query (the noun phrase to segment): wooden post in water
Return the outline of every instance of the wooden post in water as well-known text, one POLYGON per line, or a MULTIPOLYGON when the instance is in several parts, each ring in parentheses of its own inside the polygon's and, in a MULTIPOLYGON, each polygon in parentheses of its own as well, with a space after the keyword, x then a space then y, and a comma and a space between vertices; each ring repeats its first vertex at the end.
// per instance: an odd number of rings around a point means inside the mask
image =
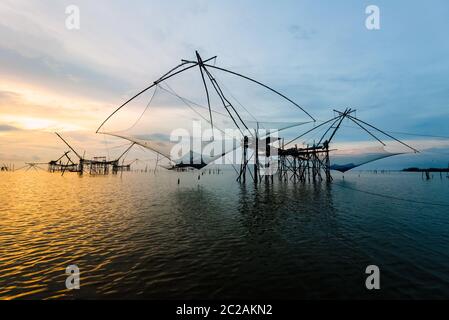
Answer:
POLYGON ((246 183, 246 168, 248 160, 247 159, 248 141, 248 136, 244 136, 244 140, 243 157, 243 173, 242 171, 243 178, 243 182, 246 183))
POLYGON ((267 137, 266 139, 265 148, 266 146, 265 155, 265 161, 264 166, 265 164, 265 169, 264 174, 265 172, 265 181, 268 182, 269 180, 269 176, 267 175, 267 171, 271 170, 270 166, 270 162, 269 159, 271 154, 270 153, 270 137, 267 137), (268 168, 269 170, 267 170, 268 168))
POLYGON ((255 156, 254 173, 254 181, 257 185, 259 178, 259 168, 258 151, 258 123, 257 126, 255 137, 255 156))

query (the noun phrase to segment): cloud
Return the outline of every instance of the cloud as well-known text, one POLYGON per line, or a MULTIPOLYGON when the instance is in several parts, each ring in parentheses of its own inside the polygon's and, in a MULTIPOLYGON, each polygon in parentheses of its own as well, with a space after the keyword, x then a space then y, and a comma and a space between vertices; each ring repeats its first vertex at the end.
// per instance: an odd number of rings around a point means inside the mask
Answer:
POLYGON ((8 125, 0 124, 0 132, 14 131, 19 130, 19 129, 13 126, 8 125))
POLYGON ((13 92, 9 90, 3 91, 0 90, 0 120, 2 124, 19 129, 40 129, 49 131, 60 130, 64 131, 77 129, 92 130, 97 126, 100 120, 97 110, 100 105, 92 101, 83 100, 77 101, 66 100, 62 97, 49 95, 32 89, 16 87, 19 92, 13 92))
MULTIPOLYGON (((2 73, 0 80, 0 122, 8 128, 1 133, 0 144, 14 155, 15 140, 24 139, 21 154, 50 154, 54 144, 51 139, 38 140, 36 127, 43 131, 55 128, 69 130, 76 126, 85 130, 82 135, 92 131, 119 105, 184 58, 192 58, 194 49, 200 49, 203 56, 218 55, 217 63, 266 83, 290 97, 321 121, 332 117, 332 108, 356 107, 361 118, 383 129, 437 135, 449 135, 447 104, 448 98, 449 46, 447 40, 448 21, 439 3, 427 9, 426 14, 415 24, 403 24, 408 16, 419 15, 423 6, 411 4, 406 15, 401 4, 385 2, 383 8, 391 18, 379 32, 368 32, 363 23, 363 5, 331 2, 324 6, 314 2, 288 1, 284 2, 234 1, 135 1, 130 5, 124 1, 74 1, 81 8, 81 31, 68 31, 64 26, 66 5, 74 3, 68 0, 52 1, 1 0, 0 5, 0 66, 2 73), (9 128, 26 129, 19 134, 9 128)), ((272 108, 260 108, 260 116, 296 117, 297 112, 277 105, 272 108)))
POLYGON ((72 97, 83 96, 81 97, 107 101, 117 101, 121 95, 116 93, 130 91, 130 84, 125 80, 91 66, 76 64, 72 62, 62 60, 58 60, 50 56, 43 55, 35 56, 29 56, 23 55, 19 52, 0 47, 0 58, 2 61, 2 75, 3 79, 10 79, 14 81, 23 81, 25 78, 27 83, 39 87, 45 87, 72 97))
POLYGON ((316 30, 308 29, 304 27, 295 24, 288 26, 288 30, 295 40, 310 40, 316 34, 316 30))

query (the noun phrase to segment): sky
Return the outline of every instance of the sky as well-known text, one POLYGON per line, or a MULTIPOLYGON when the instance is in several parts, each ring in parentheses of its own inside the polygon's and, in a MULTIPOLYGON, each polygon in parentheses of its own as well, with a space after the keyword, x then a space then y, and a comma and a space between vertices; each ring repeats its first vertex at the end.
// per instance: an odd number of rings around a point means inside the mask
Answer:
POLYGON ((449 44, 447 37, 449 26, 449 3, 445 1, 381 1, 377 0, 311 1, 151 1, 99 0, 95 1, 1 0, 0 9, 0 162, 47 161, 58 157, 66 148, 52 132, 59 131, 78 148, 86 150, 87 154, 120 153, 120 148, 107 149, 112 146, 123 145, 123 141, 107 140, 95 132, 100 123, 118 106, 178 63, 182 59, 194 59, 194 50, 199 50, 203 56, 218 56, 217 64, 255 78, 286 94, 318 119, 332 118, 332 109, 356 108, 359 117, 383 129, 396 132, 417 134, 399 136, 423 151, 418 157, 394 157, 379 163, 388 166, 421 165, 447 165, 449 158, 449 44), (380 30, 368 30, 365 25, 367 5, 377 5, 380 10, 380 30), (80 8, 80 30, 66 29, 66 8, 70 4, 80 8))

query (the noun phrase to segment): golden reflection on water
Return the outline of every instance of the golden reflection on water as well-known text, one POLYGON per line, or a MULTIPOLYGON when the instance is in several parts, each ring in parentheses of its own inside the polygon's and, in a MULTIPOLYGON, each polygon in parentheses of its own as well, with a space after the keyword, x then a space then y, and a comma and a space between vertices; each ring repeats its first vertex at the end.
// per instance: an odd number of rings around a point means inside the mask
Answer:
POLYGON ((446 271, 449 265, 449 224, 446 207, 436 207, 389 200, 338 187, 336 183, 366 190, 380 191, 400 197, 425 197, 434 202, 446 202, 449 188, 449 179, 421 180, 420 176, 411 174, 371 175, 346 174, 344 180, 336 176, 333 184, 282 182, 275 178, 273 184, 236 184, 234 171, 218 176, 204 174, 198 181, 198 173, 129 173, 97 177, 41 172, 0 172, 0 299, 145 298, 157 299, 270 298, 370 298, 361 281, 360 271, 373 262, 379 263, 388 276, 380 296, 384 298, 416 297, 427 298, 447 296, 449 279, 446 271), (79 266, 81 274, 81 289, 69 291, 65 288, 66 267, 73 264, 79 266), (411 283, 420 284, 411 288, 411 283))
MULTIPOLYGON (((66 174, 63 178, 44 172, 16 172, 1 174, 0 189, 0 297, 4 299, 24 298, 28 296, 39 297, 39 292, 53 291, 52 298, 66 295, 68 290, 64 287, 66 265, 74 264, 90 255, 106 256, 108 251, 121 246, 119 240, 115 243, 108 240, 126 229, 126 199, 130 197, 126 192, 127 188, 122 188, 122 183, 117 183, 117 177, 79 177, 74 174, 66 174), (111 201, 111 197, 117 197, 125 201, 111 201), (107 241, 109 248, 104 246, 107 241)), ((109 262, 107 258, 102 261, 84 269, 85 273, 93 273, 109 262)), ((85 284, 96 281, 95 277, 84 277, 85 284)))

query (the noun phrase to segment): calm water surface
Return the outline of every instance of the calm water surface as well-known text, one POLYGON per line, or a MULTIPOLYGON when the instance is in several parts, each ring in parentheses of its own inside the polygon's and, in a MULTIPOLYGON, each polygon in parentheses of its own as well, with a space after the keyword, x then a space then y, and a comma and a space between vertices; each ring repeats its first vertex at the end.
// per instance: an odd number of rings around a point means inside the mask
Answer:
POLYGON ((276 177, 273 184, 262 183, 256 189, 252 183, 237 184, 233 173, 198 176, 192 173, 127 173, 122 176, 95 177, 44 173, 0 173, 0 298, 40 299, 45 298, 81 299, 116 298, 202 298, 301 298, 312 299, 335 298, 449 298, 449 179, 436 173, 431 181, 422 180, 420 174, 404 173, 376 174, 369 173, 336 175, 334 183, 305 184, 280 182, 276 177), (365 289, 365 267, 371 264, 379 266, 381 273, 381 290, 374 292, 365 289), (74 263, 81 269, 81 290, 69 291, 65 288, 65 267, 74 263), (354 189, 420 201, 447 204, 440 206, 396 200, 358 191, 354 189))

